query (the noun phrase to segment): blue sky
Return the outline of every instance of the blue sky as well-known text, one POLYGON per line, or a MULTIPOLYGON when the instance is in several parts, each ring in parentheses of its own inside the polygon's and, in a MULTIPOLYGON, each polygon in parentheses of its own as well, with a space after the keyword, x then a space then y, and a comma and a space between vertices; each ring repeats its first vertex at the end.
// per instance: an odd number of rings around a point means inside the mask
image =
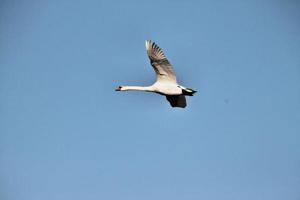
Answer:
POLYGON ((77 200, 81 199, 132 200, 183 200, 230 200, 234 199, 253 200, 300 199, 300 54, 300 2, 291 0, 283 1, 185 1, 69 1, 65 0, 43 1, 13 1, 1 1, 0 16, 0 197, 6 200, 77 200), (180 84, 199 90, 195 97, 187 97, 188 105, 187 109, 172 109, 164 97, 155 94, 136 92, 115 92, 114 88, 119 85, 151 85, 155 77, 146 54, 144 42, 147 38, 159 44, 174 67, 180 84))

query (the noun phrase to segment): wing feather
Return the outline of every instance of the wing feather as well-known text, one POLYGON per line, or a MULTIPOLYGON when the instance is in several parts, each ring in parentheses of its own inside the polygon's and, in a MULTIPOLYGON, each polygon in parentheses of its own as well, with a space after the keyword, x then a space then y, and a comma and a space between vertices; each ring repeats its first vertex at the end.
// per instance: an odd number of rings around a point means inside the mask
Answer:
POLYGON ((157 81, 167 81, 171 82, 176 83, 176 76, 172 66, 164 54, 161 48, 155 43, 150 40, 147 40, 146 43, 146 48, 148 56, 150 60, 150 62, 155 71, 157 79, 157 81))
POLYGON ((172 107, 178 107, 185 108, 187 104, 186 103, 186 99, 184 95, 167 95, 166 98, 169 102, 172 107))

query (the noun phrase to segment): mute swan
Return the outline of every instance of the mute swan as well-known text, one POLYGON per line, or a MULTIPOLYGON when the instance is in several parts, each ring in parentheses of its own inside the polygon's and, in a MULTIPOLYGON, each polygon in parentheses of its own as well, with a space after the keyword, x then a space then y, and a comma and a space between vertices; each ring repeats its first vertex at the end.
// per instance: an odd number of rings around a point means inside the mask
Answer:
POLYGON ((170 63, 159 46, 150 40, 146 40, 146 48, 149 59, 152 66, 156 74, 156 81, 153 85, 144 87, 140 86, 119 86, 115 91, 141 91, 152 92, 160 94, 166 96, 167 101, 168 100, 172 107, 177 107, 186 108, 186 101, 185 96, 192 96, 196 91, 192 89, 179 85, 176 80, 176 76, 171 64, 170 63))

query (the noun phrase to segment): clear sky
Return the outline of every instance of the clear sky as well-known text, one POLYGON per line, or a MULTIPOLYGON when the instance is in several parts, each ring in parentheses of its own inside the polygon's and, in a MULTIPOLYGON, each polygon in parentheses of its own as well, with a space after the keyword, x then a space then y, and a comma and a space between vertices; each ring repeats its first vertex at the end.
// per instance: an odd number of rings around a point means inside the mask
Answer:
POLYGON ((1 200, 153 200, 299 200, 300 194, 300 2, 295 0, 193 1, 130 1, 109 1, 87 0, 78 1, 56 0, 47 1, 29 0, 3 0, 0 4, 0 196, 1 200), (187 98, 188 104, 186 109, 172 109, 164 97, 156 94, 137 92, 115 92, 114 88, 120 85, 151 85, 156 77, 146 54, 144 43, 145 39, 152 39, 162 48, 176 71, 178 80, 183 85, 198 90, 196 96, 187 98))

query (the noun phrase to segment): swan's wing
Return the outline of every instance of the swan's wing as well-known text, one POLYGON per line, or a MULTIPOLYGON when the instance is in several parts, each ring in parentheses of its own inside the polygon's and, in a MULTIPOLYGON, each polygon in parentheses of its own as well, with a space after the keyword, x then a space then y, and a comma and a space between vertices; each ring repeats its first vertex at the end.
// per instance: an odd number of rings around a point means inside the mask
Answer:
POLYGON ((185 108, 187 104, 186 103, 186 99, 184 95, 167 95, 166 97, 167 99, 170 103, 172 107, 178 107, 185 108))
POLYGON ((148 56, 153 67, 155 71, 157 79, 157 81, 167 81, 176 83, 176 76, 171 64, 170 63, 167 59, 162 50, 160 47, 150 40, 147 40, 146 43, 146 48, 148 56))

